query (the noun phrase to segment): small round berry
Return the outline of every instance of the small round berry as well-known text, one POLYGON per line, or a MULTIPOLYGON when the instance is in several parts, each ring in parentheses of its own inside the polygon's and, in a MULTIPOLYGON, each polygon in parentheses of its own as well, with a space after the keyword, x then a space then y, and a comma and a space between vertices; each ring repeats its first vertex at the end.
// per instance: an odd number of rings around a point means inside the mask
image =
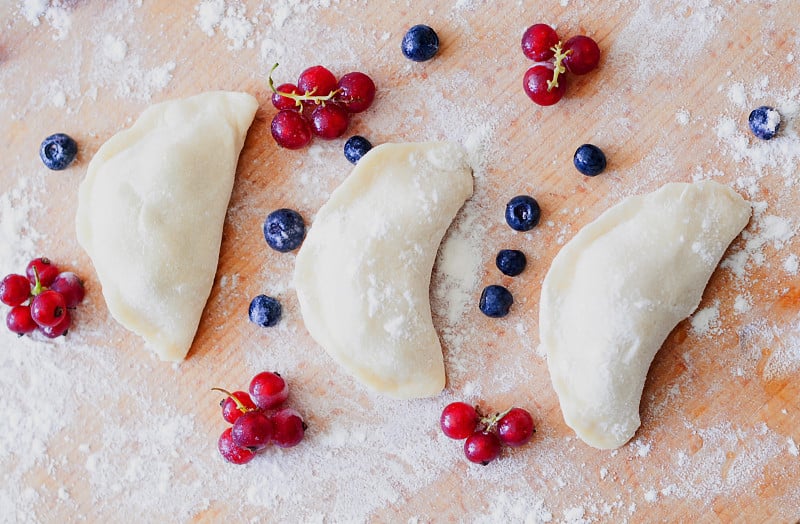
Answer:
POLYGON ((71 317, 68 310, 65 310, 58 323, 52 326, 39 326, 38 328, 41 333, 48 338, 55 338, 64 335, 65 337, 71 325, 71 317))
POLYGON ((505 218, 508 225, 513 229, 519 231, 527 231, 538 225, 541 215, 541 210, 537 201, 532 197, 525 195, 520 195, 513 198, 507 203, 505 213, 505 218))
POLYGON ((18 305, 11 308, 6 318, 6 325, 9 330, 20 335, 31 333, 36 330, 38 326, 31 316, 31 311, 29 305, 18 305))
POLYGON ((278 112, 273 118, 271 125, 271 134, 278 145, 287 149, 299 149, 305 146, 311 141, 312 135, 310 124, 306 118, 298 112, 293 110, 284 109, 278 112))
POLYGON ((751 112, 748 119, 750 128, 753 134, 758 138, 764 140, 770 140, 776 135, 779 130, 781 121, 781 116, 779 112, 773 108, 768 106, 760 106, 751 112))
POLYGON ((561 100, 566 90, 567 82, 565 76, 560 75, 558 79, 558 85, 551 88, 547 83, 553 79, 554 73, 552 66, 539 64, 532 67, 527 70, 523 79, 523 86, 524 90, 530 99, 540 106, 549 106, 554 104, 561 100))
POLYGON ((281 318, 282 310, 281 304, 274 298, 262 294, 255 297, 251 302, 249 308, 249 317, 250 321, 263 327, 270 327, 276 325, 281 318))
POLYGON ((526 266, 527 261, 523 252, 516 250, 505 249, 498 252, 496 259, 496 266, 502 273, 508 276, 516 276, 523 272, 526 266))
POLYGON ((450 438, 460 440, 467 438, 474 433, 479 421, 479 415, 474 407, 464 402, 453 402, 445 407, 442 412, 440 419, 440 426, 444 434, 450 438))
POLYGON ((34 321, 41 327, 53 327, 57 325, 67 313, 65 298, 60 293, 50 290, 42 292, 34 297, 31 303, 31 315, 34 321))
POLYGON ((577 75, 583 75, 593 70, 598 67, 600 56, 600 51, 596 42, 590 37, 580 35, 571 38, 564 43, 564 51, 567 55, 562 62, 570 73, 577 75))
POLYGON ((16 306, 21 304, 30 297, 31 289, 31 284, 27 277, 19 274, 9 274, 0 281, 0 301, 9 306, 16 306))
POLYGON ((273 433, 273 426, 270 417, 261 411, 248 411, 237 418, 232 427, 232 440, 235 445, 253 451, 257 451, 266 447, 271 441, 273 433))
POLYGON ((369 76, 361 72, 352 72, 346 74, 339 79, 338 85, 339 91, 334 99, 345 108, 349 113, 358 113, 364 111, 370 107, 375 97, 376 89, 375 84, 369 76))
POLYGON ((349 113, 342 106, 330 102, 319 106, 311 113, 311 126, 314 133, 321 138, 329 140, 341 137, 346 131, 348 127, 350 119, 349 113))
POLYGON ((68 167, 72 163, 76 156, 78 151, 78 146, 74 139, 67 135, 62 133, 58 133, 46 137, 41 144, 39 154, 46 167, 52 170, 62 170, 68 167))
POLYGON ((299 247, 303 242, 305 235, 305 225, 302 216, 294 210, 284 208, 271 212, 267 217, 263 226, 263 231, 267 244, 273 249, 280 252, 289 252, 299 247))
POLYGON ((277 86, 276 91, 271 95, 271 101, 274 107, 279 110, 290 110, 298 108, 295 100, 289 97, 283 96, 279 93, 295 94, 299 95, 303 94, 295 84, 288 83, 277 86))
POLYGON ((337 88, 337 83, 336 78, 331 71, 321 65, 317 65, 308 68, 301 73, 298 79, 297 86, 301 93, 308 94, 312 94, 315 96, 327 96, 337 88))
POLYGON ((532 60, 539 62, 543 62, 553 58, 554 54, 553 48, 559 43, 559 38, 556 32, 553 28, 546 24, 539 23, 531 26, 524 32, 521 43, 522 50, 525 56, 532 60))
POLYGON ((242 448, 234 444, 232 437, 232 428, 227 428, 221 435, 218 441, 218 449, 222 457, 228 462, 239 465, 245 464, 251 461, 255 456, 254 452, 246 448, 242 448))
POLYGON ((253 377, 249 385, 249 392, 252 399, 258 408, 263 409, 273 409, 281 405, 288 397, 288 385, 279 373, 266 371, 258 374, 253 377))
POLYGON ((401 49, 405 57, 416 62, 423 62, 431 59, 437 54, 439 47, 439 39, 437 33, 430 27, 426 25, 420 24, 410 28, 403 38, 401 44, 401 49))
POLYGON ((283 448, 287 448, 295 446, 301 442, 307 427, 299 413, 295 410, 291 408, 284 408, 279 410, 272 415, 273 426, 274 430, 272 440, 275 445, 283 448))
POLYGON ((348 161, 353 164, 357 164, 360 159, 373 148, 372 144, 365 138, 359 135, 354 135, 347 140, 344 145, 344 154, 348 161))
POLYGON ((522 446, 531 439, 535 430, 534 422, 529 412, 521 408, 513 408, 498 421, 497 430, 498 438, 502 443, 512 447, 522 446))
POLYGON ((468 460, 474 463, 478 463, 483 465, 487 465, 498 457, 501 451, 501 445, 497 435, 491 432, 485 431, 476 432, 469 436, 466 441, 464 447, 464 453, 468 460))
POLYGON ((601 173, 605 170, 607 163, 605 155, 601 149, 594 145, 590 144, 583 144, 574 152, 573 162, 576 169, 581 173, 587 176, 595 176, 601 173))
POLYGON ((28 266, 26 268, 26 274, 32 285, 36 285, 37 274, 42 287, 49 287, 58 275, 60 271, 58 267, 51 263, 51 261, 46 257, 39 257, 29 262, 28 266))
POLYGON ((83 282, 74 272, 61 272, 54 280, 50 286, 50 289, 60 293, 64 296, 67 308, 74 308, 81 303, 85 295, 85 290, 83 282))
POLYGON ((255 410, 256 406, 247 392, 241 391, 234 391, 230 395, 219 402, 222 409, 222 415, 224 420, 232 424, 244 413, 239 407, 238 403, 231 397, 235 397, 247 410, 255 410))
POLYGON ((505 287, 498 285, 492 285, 485 287, 480 297, 479 306, 480 310, 487 316, 494 318, 499 318, 507 315, 513 303, 513 296, 505 287))

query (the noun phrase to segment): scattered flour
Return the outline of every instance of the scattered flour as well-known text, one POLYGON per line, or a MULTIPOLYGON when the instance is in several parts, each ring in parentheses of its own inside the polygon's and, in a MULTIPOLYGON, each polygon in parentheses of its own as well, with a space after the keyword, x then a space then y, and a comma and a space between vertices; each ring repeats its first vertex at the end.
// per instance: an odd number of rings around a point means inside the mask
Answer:
POLYGON ((797 255, 791 252, 784 260, 783 267, 784 271, 790 275, 797 275, 800 268, 800 261, 797 255))
POLYGON ((23 16, 32 26, 36 27, 40 26, 42 20, 47 22, 54 32, 53 40, 64 40, 68 35, 72 22, 70 13, 67 7, 72 3, 67 0, 22 0, 20 3, 20 11, 23 16))
POLYGON ((717 334, 721 333, 720 313, 719 306, 719 301, 715 301, 712 305, 698 310, 691 316, 691 327, 694 334, 701 337, 711 334, 717 334))

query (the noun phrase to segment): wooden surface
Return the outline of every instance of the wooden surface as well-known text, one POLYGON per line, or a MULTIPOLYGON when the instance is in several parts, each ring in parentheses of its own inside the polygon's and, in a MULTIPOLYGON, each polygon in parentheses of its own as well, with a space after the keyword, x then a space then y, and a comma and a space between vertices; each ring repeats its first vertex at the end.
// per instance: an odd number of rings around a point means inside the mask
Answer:
MULTIPOLYGON (((759 145, 746 131, 746 114, 761 103, 797 109, 800 3, 790 0, 769 3, 617 1, 453 2, 242 2, 251 33, 239 42, 219 26, 211 37, 199 28, 199 2, 63 2, 69 26, 43 16, 35 27, 17 2, 1 4, 0 69, 0 187, 7 200, 27 210, 24 227, 9 227, 10 210, 3 215, 5 234, 2 274, 22 270, 27 259, 44 253, 87 279, 88 297, 68 338, 52 343, 0 334, 4 414, 9 422, 0 452, 4 521, 450 521, 468 521, 793 522, 800 516, 800 277, 783 266, 799 246, 792 233, 798 222, 797 122, 786 118, 780 143, 759 145), (350 129, 376 142, 450 139, 466 145, 475 164, 476 190, 450 234, 476 249, 478 264, 465 284, 469 299, 463 311, 452 304, 445 271, 437 263, 432 290, 435 325, 442 335, 449 384, 441 397, 411 402, 388 401, 364 390, 332 362, 305 332, 290 281, 294 256, 268 251, 260 231, 266 213, 281 206, 298 209, 308 220, 350 170, 337 140, 292 153, 276 147, 268 131, 273 113, 265 73, 278 60, 277 82, 290 81, 304 68, 321 62, 338 74, 360 69, 374 77, 380 94, 373 108, 354 119, 350 129), (718 307, 719 320, 701 334, 686 320, 674 330, 652 364, 641 407, 643 425, 631 443, 616 452, 600 452, 581 443, 564 423, 538 345, 538 299, 541 280, 558 248, 584 224, 624 197, 695 177, 726 181, 792 228, 782 239, 762 242, 740 277, 724 267, 713 275, 700 308, 718 307), (108 315, 91 262, 74 239, 77 187, 95 150, 151 103, 211 89, 243 90, 258 96, 261 105, 242 154, 224 232, 217 278, 188 360, 179 366, 161 363, 108 315), (241 388, 261 369, 277 369, 289 377, 293 403, 306 415, 311 428, 303 445, 284 452, 272 450, 241 469, 221 462, 214 445, 224 426, 211 387, 241 388), (555 24, 562 38, 585 32, 598 41, 604 55, 599 70, 571 81, 564 100, 550 109, 533 106, 520 87, 528 62, 518 49, 523 28, 540 21, 555 24), (437 422, 442 406, 459 398, 499 410, 513 403, 531 409, 539 429, 533 442, 485 468, 467 464, 456 443, 439 436, 437 422), (403 31, 418 22, 439 30, 443 48, 432 62, 412 65, 398 51, 403 31), (62 173, 47 172, 36 155, 42 137, 66 131, 81 144, 77 163, 62 173), (534 194, 543 208, 543 223, 530 234, 513 233, 501 220, 505 201, 520 193, 534 194), (279 296, 286 310, 280 328, 260 331, 246 320, 249 300, 262 291, 279 296), (486 318, 476 308, 482 286, 500 282, 516 296, 511 316, 498 321, 486 318), (584 141, 600 145, 609 157, 609 171, 590 180, 571 167, 572 152, 584 141), (496 251, 509 247, 525 250, 531 264, 519 278, 501 277, 492 264, 496 251), (58 417, 44 422, 17 413, 39 406, 58 417), (119 39, 127 45, 122 59, 114 48, 119 39), (735 308, 738 297, 750 308, 735 308)), ((757 241, 765 226, 755 219, 746 231, 757 241)), ((740 237, 728 256, 748 247, 740 237)))

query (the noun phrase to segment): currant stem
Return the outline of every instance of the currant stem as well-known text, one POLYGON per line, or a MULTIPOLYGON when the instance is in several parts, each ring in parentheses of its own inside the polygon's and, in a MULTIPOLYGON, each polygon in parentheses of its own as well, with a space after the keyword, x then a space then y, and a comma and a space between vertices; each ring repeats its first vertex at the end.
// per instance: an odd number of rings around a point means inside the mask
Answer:
POLYGON ((273 93, 277 94, 283 97, 291 99, 295 101, 295 105, 299 107, 302 113, 303 106, 302 101, 310 101, 320 105, 324 106, 326 101, 331 100, 334 96, 340 92, 340 89, 336 89, 332 91, 327 95, 314 95, 316 88, 306 92, 302 95, 298 94, 279 91, 275 88, 274 82, 272 75, 279 64, 275 63, 271 69, 268 78, 268 84, 273 93))
POLYGON ((246 413, 251 410, 243 404, 240 400, 227 390, 220 388, 211 388, 212 391, 217 391, 221 392, 225 394, 234 401, 238 408, 242 413, 246 413))
POLYGON ((34 297, 41 293, 44 289, 44 286, 42 286, 39 276, 38 271, 34 265, 33 270, 35 278, 35 286, 31 292, 31 296, 34 297))
POLYGON ((572 53, 572 49, 562 52, 562 43, 559 41, 551 50, 555 53, 554 58, 554 72, 552 80, 547 80, 548 92, 558 87, 558 75, 566 72, 566 69, 562 62, 565 57, 572 53))
POLYGON ((512 407, 502 412, 498 412, 493 415, 482 417, 480 421, 485 427, 485 431, 490 431, 501 419, 511 411, 512 407))

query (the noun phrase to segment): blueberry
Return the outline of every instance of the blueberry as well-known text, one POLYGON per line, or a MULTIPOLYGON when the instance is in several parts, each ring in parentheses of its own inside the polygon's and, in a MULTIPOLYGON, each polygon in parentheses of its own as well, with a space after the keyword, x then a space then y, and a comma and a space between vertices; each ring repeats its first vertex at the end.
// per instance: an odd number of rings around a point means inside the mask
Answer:
POLYGON ((481 311, 487 316, 495 318, 503 317, 507 315, 513 302, 513 297, 509 291, 504 287, 499 285, 491 285, 484 288, 480 298, 479 306, 481 311))
POLYGON ((435 31, 427 25, 420 24, 412 27, 405 35, 402 41, 401 48, 404 55, 409 59, 417 62, 421 62, 429 60, 435 56, 439 48, 439 38, 435 31))
POLYGON ((75 158, 78 151, 78 146, 74 139, 67 135, 62 133, 58 133, 49 136, 42 141, 40 148, 40 156, 45 166, 52 170, 64 170, 75 158))
POLYGON ((349 138, 344 145, 344 154, 348 161, 355 165, 373 146, 365 137, 356 135, 349 138))
POLYGON ((779 130, 781 119, 780 113, 773 108, 768 106, 762 106, 753 110, 749 116, 749 126, 753 134, 758 138, 764 140, 769 140, 773 138, 779 130))
POLYGON ((506 221, 511 228, 518 231, 528 231, 537 225, 540 219, 541 213, 540 207, 535 199, 526 195, 520 195, 511 199, 506 205, 505 216, 506 221))
POLYGON ((605 170, 607 163, 605 155, 600 148, 591 144, 582 144, 576 151, 573 158, 573 162, 577 170, 581 173, 587 176, 595 176, 601 173, 605 170))
POLYGON ((271 327, 278 323, 281 317, 282 312, 282 308, 279 302, 274 298, 263 295, 257 295, 251 302, 249 308, 249 315, 250 321, 263 327, 271 327))
POLYGON ((284 208, 274 211, 267 216, 263 226, 263 232, 267 243, 271 248, 280 252, 288 252, 293 250, 300 246, 304 239, 305 235, 305 226, 302 216, 294 210, 284 208))
POLYGON ((503 249, 497 255, 496 260, 496 264, 499 270, 504 274, 508 276, 517 276, 526 268, 526 257, 521 251, 517 250, 503 249))

